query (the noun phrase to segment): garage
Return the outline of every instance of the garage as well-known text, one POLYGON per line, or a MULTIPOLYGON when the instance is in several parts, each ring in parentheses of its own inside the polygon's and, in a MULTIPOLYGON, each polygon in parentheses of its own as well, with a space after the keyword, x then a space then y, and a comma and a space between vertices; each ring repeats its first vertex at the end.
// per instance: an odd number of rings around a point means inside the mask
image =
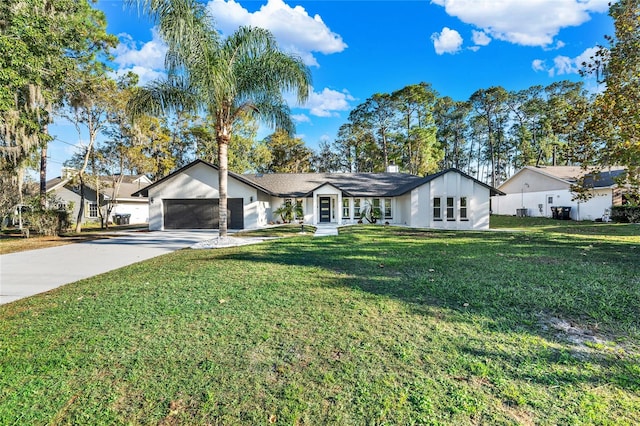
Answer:
MULTIPOLYGON (((219 229, 219 199, 163 199, 164 213, 164 229, 219 229)), ((228 229, 244 229, 244 219, 243 198, 230 198, 227 200, 228 222, 228 229)))

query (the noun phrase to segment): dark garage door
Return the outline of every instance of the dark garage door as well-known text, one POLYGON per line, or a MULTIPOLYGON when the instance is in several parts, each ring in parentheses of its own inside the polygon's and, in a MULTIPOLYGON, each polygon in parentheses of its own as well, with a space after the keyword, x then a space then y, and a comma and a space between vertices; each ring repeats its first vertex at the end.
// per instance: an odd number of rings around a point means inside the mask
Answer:
MULTIPOLYGON (((164 229, 219 229, 219 218, 218 214, 219 204, 219 199, 165 199, 163 203, 164 205, 164 229)), ((228 228, 233 229, 244 229, 244 223, 243 198, 231 198, 227 200, 228 220, 228 228)))

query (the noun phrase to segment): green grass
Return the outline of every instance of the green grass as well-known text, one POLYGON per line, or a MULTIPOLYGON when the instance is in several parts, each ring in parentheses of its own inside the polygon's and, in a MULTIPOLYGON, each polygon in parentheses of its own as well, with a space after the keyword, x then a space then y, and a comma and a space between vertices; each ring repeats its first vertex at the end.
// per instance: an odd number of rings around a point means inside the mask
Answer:
POLYGON ((490 224, 492 229, 510 230, 524 230, 534 232, 541 232, 567 234, 592 235, 601 238, 604 236, 623 236, 635 238, 640 238, 640 224, 610 223, 587 221, 566 221, 547 218, 539 218, 527 217, 523 218, 512 216, 491 216, 490 224))
POLYGON ((242 231, 233 234, 233 236, 242 237, 286 237, 304 235, 312 236, 316 232, 316 227, 311 225, 291 224, 284 224, 282 225, 272 226, 265 228, 242 231))
POLYGON ((0 307, 0 424, 251 424, 520 424, 637 424, 640 412, 640 238, 631 224, 611 234, 577 233, 557 227, 499 232, 444 232, 373 226, 344 227, 339 237, 293 237, 250 246, 213 250, 184 250, 124 268, 41 295, 0 307))

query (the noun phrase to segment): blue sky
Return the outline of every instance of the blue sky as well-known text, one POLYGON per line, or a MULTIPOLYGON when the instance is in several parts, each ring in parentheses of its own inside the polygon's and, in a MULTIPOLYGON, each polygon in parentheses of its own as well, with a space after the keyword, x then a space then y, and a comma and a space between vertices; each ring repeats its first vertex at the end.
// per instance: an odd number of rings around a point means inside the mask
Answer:
MULTIPOLYGON (((607 44, 603 36, 613 34, 613 23, 608 14, 608 0, 412 0, 408 1, 328 0, 305 1, 289 0, 209 0, 207 5, 222 35, 230 34, 241 25, 259 26, 272 30, 283 50, 300 55, 312 71, 313 88, 307 105, 291 105, 299 136, 314 150, 322 140, 333 141, 340 125, 345 123, 351 110, 375 93, 389 93, 410 84, 428 82, 442 96, 466 101, 475 90, 501 85, 508 90, 521 90, 537 84, 546 85, 562 80, 579 80, 579 64, 591 55, 597 45, 607 44)), ((97 7, 106 13, 109 33, 117 34, 122 44, 113 51, 116 72, 136 71, 143 83, 163 75, 164 45, 148 20, 119 0, 98 0, 97 7)), ((51 127, 51 133, 59 138, 50 144, 48 178, 59 176, 62 162, 70 157, 76 146, 85 142, 70 125, 60 124, 51 127)), ((597 90, 594 81, 584 80, 588 89, 597 90)))

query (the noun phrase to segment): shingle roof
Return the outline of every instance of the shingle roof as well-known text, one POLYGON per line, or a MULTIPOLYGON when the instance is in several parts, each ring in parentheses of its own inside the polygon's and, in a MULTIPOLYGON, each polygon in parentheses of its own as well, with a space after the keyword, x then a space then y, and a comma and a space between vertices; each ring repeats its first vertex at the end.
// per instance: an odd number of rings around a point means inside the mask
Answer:
MULTIPOLYGON (((116 198, 133 198, 133 193, 138 191, 147 186, 146 182, 139 180, 143 175, 124 175, 122 178, 122 183, 120 184, 116 198)), ((111 197, 117 176, 101 177, 101 185, 100 192, 107 197, 111 197)), ((46 188, 48 192, 61 186, 67 185, 71 180, 60 177, 56 177, 46 182, 46 188)), ((90 178, 86 180, 85 185, 91 188, 95 188, 94 179, 90 178)))
POLYGON ((51 179, 46 182, 46 191, 49 191, 59 186, 66 184, 69 180, 67 179, 62 179, 62 177, 57 177, 52 179, 51 179))
POLYGON ((615 184, 614 178, 624 172, 624 168, 617 166, 613 166, 607 170, 600 171, 594 174, 597 169, 593 167, 585 169, 579 166, 541 166, 537 167, 531 166, 526 166, 525 169, 536 171, 565 181, 569 183, 576 183, 580 178, 585 177, 585 186, 598 188, 611 186, 615 184))
POLYGON ((273 174, 247 174, 241 175, 247 180, 267 189, 271 194, 282 197, 300 197, 307 196, 317 188, 326 184, 330 184, 350 196, 396 196, 399 188, 418 183, 422 178, 417 176, 401 173, 275 173, 273 174))
MULTIPOLYGON (((343 192, 346 196, 357 197, 393 197, 402 195, 421 185, 446 173, 453 171, 489 189, 492 195, 504 195, 504 193, 455 169, 448 169, 435 174, 423 177, 402 173, 297 173, 237 174, 229 171, 229 176, 270 195, 282 198, 298 198, 310 196, 313 191, 324 185, 331 185, 343 192)), ((204 164, 217 170, 217 166, 202 160, 195 161, 173 172, 169 175, 132 194, 135 196, 139 194, 147 195, 149 189, 197 164, 204 164)))
POLYGON ((578 178, 579 178, 589 172, 589 170, 585 170, 578 166, 540 166, 536 167, 530 166, 525 167, 531 170, 535 170, 569 182, 576 182, 578 178))
POLYGON ((626 171, 623 169, 618 169, 616 170, 603 171, 596 174, 589 174, 584 177, 584 186, 588 188, 592 187, 595 188, 603 188, 610 187, 616 185, 615 179, 626 171))

